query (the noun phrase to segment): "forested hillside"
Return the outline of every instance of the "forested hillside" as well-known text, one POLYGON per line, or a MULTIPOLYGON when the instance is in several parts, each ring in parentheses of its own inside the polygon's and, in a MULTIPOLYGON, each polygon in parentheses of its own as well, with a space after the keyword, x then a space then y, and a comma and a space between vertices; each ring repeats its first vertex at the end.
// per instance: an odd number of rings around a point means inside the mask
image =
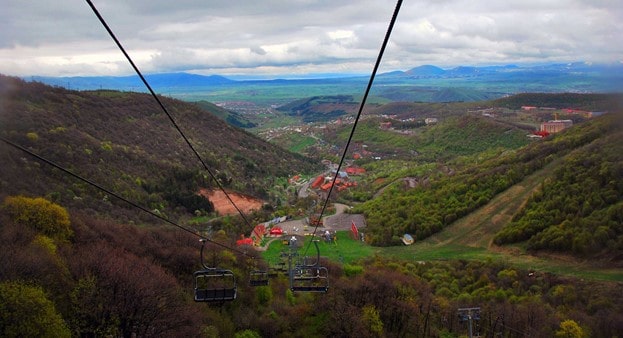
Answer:
MULTIPOLYGON (((193 302, 192 273, 199 268, 199 244, 196 237, 177 229, 156 227, 142 228, 96 219, 82 212, 68 213, 63 207, 40 198, 9 197, 0 203, 0 336, 39 336, 192 337, 455 337, 467 335, 468 323, 457 316, 457 309, 477 306, 479 310, 473 321, 474 334, 482 336, 523 337, 583 336, 612 337, 623 331, 623 303, 619 302, 623 289, 621 284, 566 279, 537 271, 528 271, 489 261, 452 261, 430 262, 394 261, 378 257, 369 257, 354 264, 344 265, 321 261, 330 271, 331 285, 328 293, 294 293, 288 289, 287 276, 280 274, 270 280, 270 285, 252 288, 248 284, 249 273, 257 264, 252 257, 209 244, 210 259, 212 263, 232 270, 238 279, 238 297, 231 303, 209 305, 193 302)), ((212 240, 229 245, 233 243, 222 233, 216 233, 212 240)))
POLYGON ((517 151, 498 151, 495 157, 481 157, 482 161, 464 161, 464 166, 457 166, 455 171, 439 171, 425 178, 429 184, 407 189, 400 180, 389 187, 378 197, 357 206, 354 210, 365 213, 368 227, 368 241, 378 245, 392 245, 400 243, 400 237, 405 233, 413 234, 420 240, 440 231, 453 222, 487 203, 493 197, 553 161, 559 160, 563 163, 558 170, 550 174, 550 179, 543 183, 542 188, 516 217, 514 222, 497 237, 498 244, 527 240, 531 249, 546 249, 571 250, 577 254, 598 253, 618 257, 623 248, 621 240, 621 200, 623 196, 622 178, 623 146, 621 139, 622 124, 621 111, 616 111, 575 126, 563 132, 533 143, 517 151))
MULTIPOLYGON (((495 243, 500 244, 513 243, 527 241, 529 250, 545 249, 582 254, 595 254, 604 252, 614 255, 613 259, 621 262, 623 253, 623 145, 623 124, 619 124, 617 130, 607 134, 594 141, 576 149, 564 157, 561 164, 546 181, 542 182, 541 187, 515 216, 512 223, 508 225, 496 236, 495 243)), ((608 121, 615 124, 619 121, 608 121)))
POLYGON ((291 116, 296 116, 301 118, 303 122, 307 123, 311 122, 326 121, 333 120, 347 114, 351 114, 355 113, 359 105, 354 99, 352 95, 338 95, 334 96, 318 96, 297 100, 281 106, 277 110, 284 112, 291 116))
POLYGON ((510 96, 492 101, 495 105, 514 109, 518 109, 524 106, 532 106, 541 107, 577 109, 589 111, 607 111, 617 107, 620 108, 623 104, 623 94, 589 94, 567 93, 523 93, 510 96))
MULTIPOLYGON (((165 213, 193 213, 197 210, 212 211, 209 201, 196 195, 197 189, 216 187, 215 183, 152 97, 146 94, 102 90, 94 91, 72 91, 0 75, 0 135, 17 144, 150 209, 165 213)), ((161 97, 162 101, 208 167, 225 188, 244 193, 269 201, 269 190, 279 177, 285 178, 301 172, 312 172, 316 164, 304 157, 290 153, 228 124, 196 105, 161 97)), ((68 206, 82 209, 103 210, 119 202, 83 183, 73 179, 2 142, 0 146, 0 190, 2 196, 13 194, 44 195, 68 206)), ((115 214, 122 219, 136 213, 129 210, 115 214)))

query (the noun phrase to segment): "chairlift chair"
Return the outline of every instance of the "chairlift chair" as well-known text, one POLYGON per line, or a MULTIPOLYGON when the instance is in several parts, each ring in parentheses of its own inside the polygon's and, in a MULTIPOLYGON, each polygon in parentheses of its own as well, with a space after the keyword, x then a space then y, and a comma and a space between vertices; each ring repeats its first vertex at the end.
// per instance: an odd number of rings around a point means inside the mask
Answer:
POLYGON ((250 278, 249 280, 250 286, 265 286, 269 284, 269 273, 266 271, 259 270, 255 270, 250 273, 250 278))
POLYGON ((290 266, 289 276, 290 274, 290 289, 294 292, 327 292, 329 287, 328 270, 327 268, 319 265, 320 255, 317 241, 313 241, 317 252, 316 261, 312 264, 308 264, 305 258, 302 264, 298 264, 293 268, 290 266))
POLYGON ((329 287, 328 276, 328 271, 326 267, 319 266, 305 267, 300 266, 295 269, 291 276, 291 283, 290 287, 293 292, 327 292, 329 287))
POLYGON ((235 277, 232 271, 222 269, 211 268, 194 272, 194 292, 195 290, 194 300, 198 302, 212 302, 231 301, 236 299, 237 291, 237 287, 235 277))
POLYGON ((268 271, 267 272, 269 278, 274 278, 278 276, 278 269, 274 267, 269 267, 268 271))
POLYGON ((236 299, 237 289, 236 279, 232 271, 208 266, 204 262, 203 255, 206 239, 201 239, 202 244, 201 251, 201 263, 204 269, 197 271, 193 274, 194 278, 194 300, 197 302, 216 302, 231 301, 236 299))

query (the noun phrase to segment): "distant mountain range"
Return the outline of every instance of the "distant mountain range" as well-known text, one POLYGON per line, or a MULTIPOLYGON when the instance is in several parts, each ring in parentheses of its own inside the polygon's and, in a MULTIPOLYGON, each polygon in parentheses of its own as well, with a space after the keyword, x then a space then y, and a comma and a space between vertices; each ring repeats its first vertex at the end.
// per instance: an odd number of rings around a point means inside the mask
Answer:
MULTIPOLYGON (((136 75, 130 76, 122 76, 118 77, 110 76, 47 77, 35 76, 22 78, 25 80, 38 81, 50 85, 64 87, 69 89, 84 90, 110 89, 125 90, 143 91, 144 85, 140 78, 136 75)), ((144 75, 149 84, 154 87, 200 87, 214 85, 221 85, 235 83, 236 81, 217 75, 212 75, 208 76, 185 73, 162 73, 144 75)))
POLYGON ((443 69, 433 65, 425 65, 417 67, 401 73, 396 71, 393 75, 399 75, 417 77, 451 77, 480 76, 506 74, 541 74, 548 73, 571 74, 588 74, 619 77, 623 76, 623 64, 593 64, 581 62, 573 62, 575 63, 557 64, 550 64, 526 67, 522 67, 515 65, 491 66, 478 67, 466 66, 461 66, 449 69, 443 69))
MULTIPOLYGON (((559 92, 594 93, 621 92, 623 88, 623 64, 593 64, 582 62, 527 66, 511 65, 478 67, 470 66, 463 66, 447 69, 432 65, 423 65, 404 71, 394 71, 376 75, 375 83, 383 86, 378 95, 393 101, 436 101, 435 96, 412 95, 405 91, 405 87, 418 87, 436 91, 451 88, 468 89, 483 94, 477 95, 479 99, 495 97, 524 92, 559 92)), ((237 80, 218 75, 207 76, 187 73, 146 74, 146 79, 155 90, 180 97, 182 93, 207 93, 229 88, 269 87, 302 86, 332 86, 330 95, 357 94, 363 84, 369 80, 369 76, 350 76, 307 79, 237 80)), ((31 76, 23 79, 71 89, 84 90, 111 89, 126 91, 147 91, 138 76, 49 77, 31 76)), ((464 95, 453 100, 466 100, 464 95)), ((299 98, 299 89, 292 97, 299 98)))

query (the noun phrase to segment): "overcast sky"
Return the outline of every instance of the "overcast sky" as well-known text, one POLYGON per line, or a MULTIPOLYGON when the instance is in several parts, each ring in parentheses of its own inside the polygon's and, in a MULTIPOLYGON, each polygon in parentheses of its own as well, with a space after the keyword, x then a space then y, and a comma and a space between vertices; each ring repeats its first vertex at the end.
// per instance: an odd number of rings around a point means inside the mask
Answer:
MULTIPOLYGON (((285 76, 304 76, 317 73, 341 73, 370 74, 395 7, 396 1, 369 0, 92 0, 142 72, 157 73, 182 71, 206 75, 285 76)), ((461 65, 535 64, 581 61, 597 63, 623 62, 623 0, 404 0, 381 66, 381 71, 404 70, 429 63, 445 68, 461 65)), ((22 76, 39 75, 54 76, 129 75, 135 73, 84 0, 0 0, 0 74, 22 76)))

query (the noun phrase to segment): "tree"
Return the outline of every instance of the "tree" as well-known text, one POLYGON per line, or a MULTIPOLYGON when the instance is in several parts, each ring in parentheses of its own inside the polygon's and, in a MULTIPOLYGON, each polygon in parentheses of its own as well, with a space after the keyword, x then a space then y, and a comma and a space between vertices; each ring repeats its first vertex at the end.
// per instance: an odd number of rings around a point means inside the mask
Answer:
POLYGON ((383 323, 380 317, 379 312, 374 305, 367 305, 363 307, 362 320, 367 329, 376 336, 380 337, 383 336, 383 323))
POLYGON ((236 333, 234 337, 237 338, 261 338, 260 334, 255 331, 248 329, 236 333))
POLYGON ((28 226, 54 239, 67 240, 73 233, 70 224, 69 214, 66 209, 41 197, 33 198, 22 196, 8 196, 4 201, 2 207, 7 211, 13 222, 21 225, 28 226))
POLYGON ((555 335, 556 337, 573 338, 580 338, 584 337, 584 332, 582 328, 573 320, 568 319, 561 322, 560 325, 560 329, 556 331, 555 335))
POLYGON ((75 320, 73 330, 82 335, 104 335, 111 334, 129 337, 133 335, 140 336, 165 336, 175 332, 180 335, 196 335, 199 314, 194 307, 184 302, 182 292, 176 280, 164 270, 147 259, 139 257, 120 248, 113 248, 104 243, 74 247, 74 256, 79 257, 73 260, 72 273, 83 276, 71 293, 71 299, 73 312, 72 316, 75 320))
POLYGON ((56 310, 55 306, 46 296, 43 290, 39 287, 25 285, 18 282, 5 282, 0 284, 0 336, 5 337, 70 337, 71 333, 63 319, 56 310))

